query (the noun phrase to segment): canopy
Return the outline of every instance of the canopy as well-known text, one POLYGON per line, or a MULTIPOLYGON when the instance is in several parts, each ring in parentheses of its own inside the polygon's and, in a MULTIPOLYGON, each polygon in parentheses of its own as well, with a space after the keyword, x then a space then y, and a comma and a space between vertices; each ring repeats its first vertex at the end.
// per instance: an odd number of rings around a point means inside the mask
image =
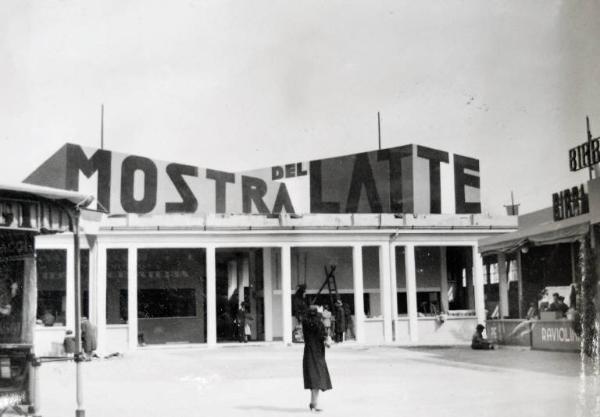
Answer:
POLYGON ((21 194, 25 193, 35 197, 40 197, 48 200, 59 201, 65 201, 81 207, 86 207, 93 201, 93 197, 82 193, 43 186, 24 184, 14 184, 8 185, 0 183, 0 193, 5 194, 21 194))
POLYGON ((559 221, 547 222, 531 227, 518 230, 518 231, 497 236, 486 238, 479 241, 479 250, 483 255, 487 255, 495 253, 508 253, 513 252, 525 246, 536 246, 575 242, 588 234, 590 223, 590 218, 589 213, 575 217, 559 221))

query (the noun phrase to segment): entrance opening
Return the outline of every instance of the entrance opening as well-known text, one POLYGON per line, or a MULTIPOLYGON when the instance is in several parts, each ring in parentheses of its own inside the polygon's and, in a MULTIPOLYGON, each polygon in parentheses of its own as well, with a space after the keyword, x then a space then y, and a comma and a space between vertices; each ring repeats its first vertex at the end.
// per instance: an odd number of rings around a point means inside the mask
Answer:
POLYGON ((138 320, 139 342, 149 344, 176 343, 206 343, 206 282, 205 249, 181 249, 139 249, 138 254, 138 320))
POLYGON ((226 342, 265 341, 264 305, 263 249, 247 248, 216 249, 216 267, 217 317, 217 342, 226 342))

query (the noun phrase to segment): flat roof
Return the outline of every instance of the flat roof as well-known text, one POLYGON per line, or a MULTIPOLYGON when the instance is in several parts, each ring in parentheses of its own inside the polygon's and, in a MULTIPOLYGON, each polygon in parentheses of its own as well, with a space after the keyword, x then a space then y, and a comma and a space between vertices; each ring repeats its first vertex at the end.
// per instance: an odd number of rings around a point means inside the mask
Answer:
POLYGON ((104 216, 99 229, 104 231, 165 230, 308 230, 331 229, 371 229, 394 230, 402 229, 443 230, 489 230, 510 232, 517 229, 517 216, 491 216, 479 214, 467 215, 425 214, 421 215, 405 214, 295 214, 267 215, 241 214, 210 214, 204 215, 186 214, 169 214, 165 215, 118 215, 104 216))

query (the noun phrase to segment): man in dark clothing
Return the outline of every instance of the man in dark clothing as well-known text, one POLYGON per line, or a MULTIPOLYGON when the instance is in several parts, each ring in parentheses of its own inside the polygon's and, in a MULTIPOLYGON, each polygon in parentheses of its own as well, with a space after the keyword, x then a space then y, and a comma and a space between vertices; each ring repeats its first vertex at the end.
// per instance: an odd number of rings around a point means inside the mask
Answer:
POLYGON ((549 311, 560 311, 560 304, 559 295, 558 293, 554 293, 553 296, 553 302, 549 305, 548 310, 549 311))
POLYGON ((565 298, 566 297, 560 296, 559 295, 558 311, 562 311, 561 312, 564 318, 565 317, 568 310, 569 310, 569 306, 564 302, 565 298))
POLYGON ((483 337, 483 331, 485 328, 482 324, 478 324, 472 338, 472 343, 471 345, 472 349, 481 350, 485 350, 494 349, 493 344, 489 342, 486 338, 483 337))
POLYGON ((236 334, 239 342, 242 343, 246 341, 245 331, 246 317, 245 306, 243 301, 238 307, 236 314, 235 324, 236 326, 236 334))
POLYGON ((306 315, 308 307, 306 303, 305 297, 306 285, 300 284, 297 289, 293 297, 292 302, 292 313, 294 317, 296 317, 298 324, 301 324, 305 315, 306 315))
POLYGON ((344 341, 344 333, 346 329, 346 314, 341 299, 338 299, 335 304, 335 341, 339 343, 344 341))

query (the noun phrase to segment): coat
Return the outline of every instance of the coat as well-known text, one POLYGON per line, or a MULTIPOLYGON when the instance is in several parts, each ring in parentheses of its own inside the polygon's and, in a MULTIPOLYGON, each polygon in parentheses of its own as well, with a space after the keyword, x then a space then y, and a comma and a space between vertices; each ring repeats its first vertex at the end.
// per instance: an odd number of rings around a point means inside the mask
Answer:
POLYGON ((83 350, 86 354, 90 354, 95 351, 97 347, 96 330, 96 326, 88 320, 83 320, 81 323, 81 330, 82 346, 83 350))
POLYGON ((343 306, 336 306, 335 317, 335 321, 336 325, 335 330, 336 333, 342 333, 346 331, 346 327, 347 327, 345 310, 344 310, 343 306))
POLYGON ((318 389, 322 391, 328 390, 332 388, 330 377, 325 358, 325 341, 327 337, 327 333, 323 324, 318 316, 310 313, 304 320, 302 324, 304 340, 303 369, 304 389, 318 389))

